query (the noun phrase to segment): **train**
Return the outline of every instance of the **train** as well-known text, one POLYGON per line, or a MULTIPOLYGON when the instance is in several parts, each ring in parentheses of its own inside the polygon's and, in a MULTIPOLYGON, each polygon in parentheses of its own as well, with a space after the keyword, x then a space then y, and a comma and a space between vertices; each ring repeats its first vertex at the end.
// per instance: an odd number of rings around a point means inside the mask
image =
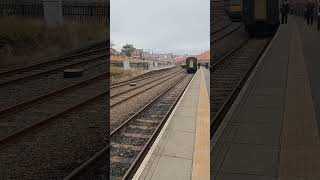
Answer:
POLYGON ((280 8, 279 0, 242 0, 242 20, 245 26, 245 30, 252 36, 267 36, 272 35, 276 32, 278 28, 280 23, 279 18, 279 6, 280 8))
POLYGON ((195 73, 197 70, 198 61, 196 57, 190 57, 186 58, 186 68, 188 73, 195 73))
POLYGON ((241 21, 242 5, 242 0, 224 0, 224 8, 226 12, 233 22, 234 21, 241 21))

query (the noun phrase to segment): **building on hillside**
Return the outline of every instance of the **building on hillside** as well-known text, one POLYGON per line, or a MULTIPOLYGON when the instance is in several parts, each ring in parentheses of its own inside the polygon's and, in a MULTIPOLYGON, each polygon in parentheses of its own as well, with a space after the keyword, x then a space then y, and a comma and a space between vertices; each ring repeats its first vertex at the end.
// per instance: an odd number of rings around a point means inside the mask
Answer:
POLYGON ((146 60, 151 60, 151 53, 147 51, 145 51, 144 50, 143 55, 146 60))
POLYGON ((132 58, 143 59, 144 59, 144 56, 143 49, 136 49, 132 52, 131 56, 132 58))
POLYGON ((200 63, 203 63, 210 62, 210 50, 208 50, 200 54, 193 56, 197 58, 200 63))
POLYGON ((158 61, 160 58, 160 54, 154 53, 152 53, 151 56, 151 60, 154 61, 158 61))
POLYGON ((176 55, 174 59, 175 61, 175 62, 179 63, 183 63, 186 59, 188 56, 187 54, 183 55, 176 55))

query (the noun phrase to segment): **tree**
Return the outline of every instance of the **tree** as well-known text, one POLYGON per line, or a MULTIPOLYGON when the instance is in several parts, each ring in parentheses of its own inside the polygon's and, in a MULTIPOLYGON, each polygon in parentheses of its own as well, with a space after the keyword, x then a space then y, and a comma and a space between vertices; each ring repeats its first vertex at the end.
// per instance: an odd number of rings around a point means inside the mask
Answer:
POLYGON ((131 57, 131 55, 135 50, 135 49, 132 44, 128 44, 124 45, 121 51, 122 53, 130 57, 131 57))

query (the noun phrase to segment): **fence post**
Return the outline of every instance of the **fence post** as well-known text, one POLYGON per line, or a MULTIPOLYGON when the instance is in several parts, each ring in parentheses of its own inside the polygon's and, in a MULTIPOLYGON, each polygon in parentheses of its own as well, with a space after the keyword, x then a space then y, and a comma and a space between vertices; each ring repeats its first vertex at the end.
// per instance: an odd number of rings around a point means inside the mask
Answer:
POLYGON ((52 27, 58 27, 63 25, 63 21, 62 6, 62 0, 43 0, 44 15, 47 26, 52 27))

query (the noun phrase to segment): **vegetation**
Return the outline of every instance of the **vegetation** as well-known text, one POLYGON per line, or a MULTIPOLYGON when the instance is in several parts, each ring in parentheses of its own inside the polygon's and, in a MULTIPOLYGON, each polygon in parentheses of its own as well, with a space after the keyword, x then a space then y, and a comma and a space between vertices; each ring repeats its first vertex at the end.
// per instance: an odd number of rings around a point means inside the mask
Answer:
POLYGON ((106 39, 107 26, 103 24, 90 24, 90 25, 66 22, 66 23, 63 27, 55 29, 49 29, 47 28, 43 19, 19 17, 0 17, 0 24, 1 29, 0 34, 0 68, 15 65, 20 65, 28 63, 32 63, 38 60, 45 58, 45 59, 70 50, 76 48, 80 47, 90 42, 106 39))
POLYGON ((122 53, 130 57, 131 57, 131 55, 134 51, 135 49, 132 44, 128 44, 124 45, 121 51, 122 53))
POLYGON ((118 67, 111 66, 111 70, 110 72, 111 78, 111 82, 116 82, 128 79, 138 75, 143 74, 143 70, 135 69, 130 69, 126 70, 122 68, 118 67))

